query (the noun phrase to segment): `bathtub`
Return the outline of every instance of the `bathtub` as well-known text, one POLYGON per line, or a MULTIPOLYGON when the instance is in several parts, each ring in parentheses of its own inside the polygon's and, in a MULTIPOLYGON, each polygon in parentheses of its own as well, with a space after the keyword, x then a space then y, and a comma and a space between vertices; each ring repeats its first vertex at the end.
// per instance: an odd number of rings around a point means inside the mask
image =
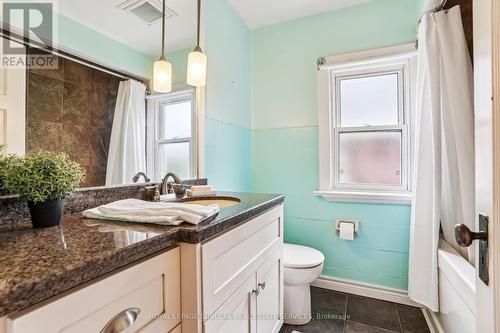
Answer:
POLYGON ((476 272, 474 267, 457 252, 445 241, 441 238, 438 253, 439 291, 440 312, 434 315, 437 321, 438 330, 448 333, 475 333, 475 316, 476 312, 475 299, 475 286, 476 272))

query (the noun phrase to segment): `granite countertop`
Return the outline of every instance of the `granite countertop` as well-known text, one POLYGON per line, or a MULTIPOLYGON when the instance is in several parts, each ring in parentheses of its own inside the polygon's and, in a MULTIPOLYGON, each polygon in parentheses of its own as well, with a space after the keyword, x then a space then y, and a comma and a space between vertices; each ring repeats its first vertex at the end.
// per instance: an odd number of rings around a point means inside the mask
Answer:
POLYGON ((236 226, 284 201, 283 195, 244 193, 218 192, 217 196, 235 197, 241 200, 239 204, 222 209, 214 219, 195 226, 185 223, 178 226, 165 226, 86 219, 80 214, 65 215, 60 226, 43 229, 32 229, 30 225, 11 225, 0 229, 0 317, 28 307, 103 275, 160 251, 175 247, 178 242, 191 243, 196 244, 236 226))

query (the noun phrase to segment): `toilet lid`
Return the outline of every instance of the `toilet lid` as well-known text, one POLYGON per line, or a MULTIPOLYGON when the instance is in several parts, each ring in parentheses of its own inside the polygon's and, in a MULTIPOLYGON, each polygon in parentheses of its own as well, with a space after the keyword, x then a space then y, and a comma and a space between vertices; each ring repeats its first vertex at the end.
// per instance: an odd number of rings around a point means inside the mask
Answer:
POLYGON ((323 254, 319 251, 315 249, 308 247, 299 245, 291 244, 284 244, 284 257, 283 261, 285 267, 294 268, 308 268, 315 267, 323 263, 325 258, 323 254))

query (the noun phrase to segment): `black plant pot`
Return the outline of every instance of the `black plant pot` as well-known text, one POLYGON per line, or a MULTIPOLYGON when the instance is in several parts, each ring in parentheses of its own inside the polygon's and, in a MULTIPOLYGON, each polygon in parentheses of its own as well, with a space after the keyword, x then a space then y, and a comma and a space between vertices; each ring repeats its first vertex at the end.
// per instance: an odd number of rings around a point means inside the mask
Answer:
POLYGON ((59 199, 55 200, 52 200, 40 203, 36 203, 28 202, 28 204, 31 216, 32 222, 34 228, 44 228, 49 227, 56 226, 60 224, 63 212, 64 204, 64 199, 59 199))

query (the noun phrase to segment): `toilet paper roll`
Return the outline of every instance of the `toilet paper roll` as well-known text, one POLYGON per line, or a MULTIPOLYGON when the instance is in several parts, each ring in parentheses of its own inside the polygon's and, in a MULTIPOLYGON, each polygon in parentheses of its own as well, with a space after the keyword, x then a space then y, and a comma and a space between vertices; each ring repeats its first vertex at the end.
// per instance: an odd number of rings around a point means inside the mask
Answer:
POLYGON ((354 238, 354 227, 355 227, 353 223, 350 223, 340 222, 339 227, 340 234, 340 238, 344 240, 353 240, 354 238))

